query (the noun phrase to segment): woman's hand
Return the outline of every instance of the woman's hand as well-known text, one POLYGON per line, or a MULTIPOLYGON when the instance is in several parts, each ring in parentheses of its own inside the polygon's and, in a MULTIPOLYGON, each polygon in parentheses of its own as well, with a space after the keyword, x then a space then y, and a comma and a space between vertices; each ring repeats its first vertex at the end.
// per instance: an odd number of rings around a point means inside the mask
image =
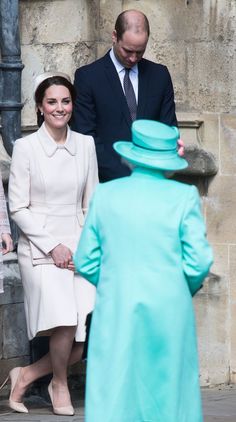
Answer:
POLYGON ((2 233, 1 237, 2 239, 2 254, 5 254, 13 250, 13 242, 10 234, 8 233, 2 233))
POLYGON ((60 244, 56 246, 50 253, 56 266, 60 267, 61 268, 68 268, 69 263, 72 261, 72 253, 70 249, 64 245, 62 244, 60 244))

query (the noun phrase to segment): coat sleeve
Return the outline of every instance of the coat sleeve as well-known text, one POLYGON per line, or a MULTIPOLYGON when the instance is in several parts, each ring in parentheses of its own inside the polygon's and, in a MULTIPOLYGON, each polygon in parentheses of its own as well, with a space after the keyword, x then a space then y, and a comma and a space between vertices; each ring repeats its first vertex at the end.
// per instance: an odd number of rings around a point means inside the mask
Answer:
POLYGON ((95 145, 98 141, 96 134, 96 126, 97 128, 96 119, 97 117, 95 104, 92 93, 92 89, 88 82, 86 74, 86 69, 87 68, 83 67, 76 70, 75 74, 74 85, 76 92, 76 100, 73 109, 72 125, 72 129, 77 132, 88 135, 90 135, 95 139, 95 145))
POLYGON ((29 208, 30 204, 31 175, 30 168, 30 152, 26 140, 21 139, 16 142, 14 147, 10 171, 9 184, 9 205, 11 216, 12 218, 20 229, 34 245, 46 254, 48 254, 52 249, 58 245, 58 240, 51 236, 41 224, 38 224, 29 208))
POLYGON ((174 91, 172 82, 170 74, 167 68, 165 68, 166 70, 166 76, 167 80, 165 89, 164 96, 161 106, 160 115, 160 121, 168 125, 174 126, 178 126, 175 111, 174 91))
POLYGON ((98 283, 100 271, 101 255, 101 251, 100 242, 97 225, 96 204, 97 190, 96 190, 90 205, 83 230, 75 253, 73 259, 75 266, 76 271, 78 272, 91 283, 96 286, 98 283))
POLYGON ((91 140, 90 144, 89 153, 89 164, 87 173, 87 177, 83 193, 82 205, 84 214, 86 214, 87 210, 88 210, 89 202, 94 191, 95 187, 98 183, 98 169, 97 160, 94 142, 93 138, 91 136, 90 140, 91 140))
POLYGON ((206 238, 206 230, 205 225, 201 211, 199 195, 196 188, 193 185, 189 191, 189 195, 187 199, 186 206, 181 225, 180 231, 180 235, 182 246, 182 256, 183 268, 189 287, 191 294, 193 295, 198 291, 202 284, 204 279, 208 274, 210 267, 213 262, 213 257, 212 250, 206 238))

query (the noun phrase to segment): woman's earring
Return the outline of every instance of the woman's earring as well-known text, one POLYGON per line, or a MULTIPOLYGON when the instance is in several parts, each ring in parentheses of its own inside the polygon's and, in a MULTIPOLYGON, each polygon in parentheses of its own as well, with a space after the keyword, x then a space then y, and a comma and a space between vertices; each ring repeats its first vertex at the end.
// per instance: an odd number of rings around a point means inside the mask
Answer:
POLYGON ((43 112, 41 110, 41 116, 43 116, 43 112))

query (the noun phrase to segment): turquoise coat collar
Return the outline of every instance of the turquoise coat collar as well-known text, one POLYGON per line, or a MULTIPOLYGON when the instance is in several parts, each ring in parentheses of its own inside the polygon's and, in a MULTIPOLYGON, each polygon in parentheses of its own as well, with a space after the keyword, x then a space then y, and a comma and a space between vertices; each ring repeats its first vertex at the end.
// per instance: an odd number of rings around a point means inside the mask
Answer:
POLYGON ((163 171, 156 169, 149 168, 143 167, 137 167, 139 166, 135 167, 134 168, 132 172, 131 177, 149 177, 159 179, 166 179, 165 171, 163 171))

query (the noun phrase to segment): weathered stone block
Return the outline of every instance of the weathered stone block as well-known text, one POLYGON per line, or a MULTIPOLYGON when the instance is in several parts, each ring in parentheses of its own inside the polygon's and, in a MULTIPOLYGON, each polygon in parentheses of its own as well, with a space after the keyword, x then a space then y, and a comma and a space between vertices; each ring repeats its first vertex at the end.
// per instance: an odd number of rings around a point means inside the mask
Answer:
MULTIPOLYGON (((236 238, 235 240, 235 244, 229 246, 229 254, 230 272, 229 274, 230 278, 230 285, 233 286, 236 284, 236 238)), ((236 298, 236 289, 234 289, 230 292, 233 298, 236 298)))
POLYGON ((199 42, 188 46, 187 55, 188 53, 188 71, 187 75, 188 91, 188 98, 190 110, 216 112, 230 112, 230 84, 228 75, 232 66, 231 58, 228 56, 227 45, 220 45, 216 42, 205 43, 199 42), (222 62, 224 63, 224 67, 222 66, 222 62))
MULTIPOLYGON (((235 324, 236 318, 236 303, 234 299, 234 302, 230 301, 230 306, 229 325, 229 331, 230 347, 231 352, 230 355, 230 368, 232 373, 236 378, 236 322, 235 324)), ((234 285, 235 289, 236 285, 234 285)))
POLYGON ((130 8, 138 9, 145 12, 150 20, 151 32, 154 38, 159 40, 162 45, 168 40, 173 41, 177 39, 184 39, 186 36, 188 39, 197 37, 197 34, 202 35, 202 28, 203 20, 201 17, 203 12, 201 6, 192 4, 190 10, 186 6, 185 2, 181 0, 175 0, 174 2, 170 0, 163 2, 155 2, 152 0, 145 0, 145 6, 143 1, 125 0, 123 7, 125 9, 132 9, 130 8), (191 26, 190 23, 190 18, 191 20, 191 26))
POLYGON ((19 272, 19 268, 18 266, 16 253, 10 253, 4 256, 4 265, 3 269, 4 279, 4 293, 0 295, 0 305, 3 305, 15 303, 23 303, 23 290, 19 272))
POLYGON ((229 316, 228 320, 229 326, 230 352, 230 360, 231 378, 231 382, 236 382, 236 245, 230 245, 229 250, 229 267, 230 271, 229 276, 230 283, 229 292, 229 316))
POLYGON ((9 304, 22 303, 23 301, 23 288, 21 283, 22 282, 15 279, 7 279, 9 280, 4 280, 4 292, 0 297, 0 305, 5 305, 9 304))
POLYGON ((209 194, 207 199, 206 216, 208 231, 208 236, 211 243, 229 243, 234 244, 236 237, 236 226, 234 223, 235 219, 236 199, 236 176, 221 176, 217 175, 209 186, 209 194))
POLYGON ((210 383, 208 371, 208 361, 205 356, 208 356, 208 345, 206 341, 208 337, 208 333, 209 327, 207 322, 207 318, 208 298, 207 294, 203 293, 203 289, 201 289, 194 298, 194 303, 196 319, 197 329, 197 338, 199 358, 200 374, 200 382, 202 386, 206 386, 210 383))
POLYGON ((72 57, 73 64, 72 69, 72 80, 73 82, 74 74, 75 70, 80 67, 89 63, 93 62, 97 57, 97 44, 95 43, 81 42, 75 45, 73 50, 72 57))
POLYGON ((162 44, 167 40, 185 39, 192 43, 195 40, 207 41, 213 39, 217 40, 221 42, 225 40, 232 40, 235 32, 235 17, 236 9, 234 1, 230 1, 212 2, 211 0, 199 1, 191 1, 187 2, 182 0, 167 0, 163 2, 156 2, 152 0, 139 1, 135 0, 125 0, 122 7, 125 9, 135 8, 145 12, 150 19, 152 32, 155 33, 155 38, 159 38, 162 44))
POLYGON ((150 40, 147 46, 145 57, 155 62, 163 64, 167 66, 171 75, 175 93, 175 98, 177 109, 185 110, 187 108, 188 100, 188 94, 186 81, 187 67, 187 61, 184 42, 182 41, 175 42, 174 44, 170 42, 165 42, 163 45, 158 38, 154 38, 151 32, 150 40))
POLYGON ((219 164, 219 149, 220 151, 219 142, 219 116, 215 114, 211 114, 191 113, 178 112, 177 115, 181 136, 184 142, 186 147, 190 147, 194 146, 208 151, 214 156, 217 168, 219 164))
POLYGON ((99 21, 98 18, 98 14, 95 18, 95 22, 97 20, 99 24, 98 27, 99 39, 103 42, 109 43, 110 47, 112 44, 111 36, 114 28, 116 17, 124 10, 125 10, 123 6, 123 1, 119 0, 113 1, 111 6, 111 1, 109 0, 104 0, 101 2, 100 0, 99 9, 99 21))
POLYGON ((28 339, 26 335, 26 330, 25 315, 23 305, 23 290, 20 278, 16 254, 14 253, 10 253, 4 256, 4 266, 3 270, 4 274, 4 293, 0 294, 0 367, 2 364, 1 358, 6 363, 9 358, 26 355, 29 353, 28 346, 28 339))
POLYGON ((195 147, 187 147, 185 150, 185 158, 188 162, 189 166, 185 169, 177 173, 184 174, 191 176, 192 175, 197 175, 206 177, 215 175, 218 170, 214 156, 211 153, 195 147))
POLYGON ((208 352, 205 356, 208 367, 209 380, 210 384, 215 384, 229 381, 229 365, 230 357, 228 343, 230 341, 228 331, 228 321, 227 317, 229 296, 229 263, 228 249, 227 245, 214 245, 214 255, 215 259, 207 285, 207 295, 208 299, 206 313, 206 318, 202 319, 202 324, 207 324, 208 328, 208 334, 202 341, 207 343, 208 352))
POLYGON ((208 113, 200 115, 202 120, 203 120, 203 123, 200 129, 199 137, 201 141, 202 148, 206 149, 212 153, 217 161, 218 168, 219 166, 219 162, 220 158, 219 153, 220 149, 219 142, 219 117, 217 114, 208 113))
POLYGON ((214 245, 214 253, 215 261, 211 269, 210 275, 205 281, 203 287, 194 298, 195 311, 196 315, 198 339, 198 343, 200 366, 200 381, 202 386, 207 386, 217 383, 218 377, 221 382, 225 382, 229 379, 228 374, 228 366, 224 364, 229 360, 229 350, 227 346, 229 339, 225 334, 227 329, 227 320, 225 316, 229 292, 228 284, 229 274, 228 264, 229 258, 227 245, 214 245), (214 357, 214 348, 216 345, 216 357, 214 357), (219 362, 215 361, 219 358, 219 362))
MULTIPOLYGON (((233 62, 230 76, 231 82, 231 89, 230 93, 231 99, 232 112, 236 113, 236 86, 235 82, 236 78, 236 56, 234 53, 233 56, 232 60, 233 62)), ((229 53, 230 55, 230 50, 229 53)))
POLYGON ((29 344, 26 329, 25 317, 23 303, 19 304, 14 304, 4 306, 3 315, 4 322, 3 331, 3 355, 4 359, 15 358, 15 357, 24 356, 29 354, 29 344))
POLYGON ((224 174, 231 175, 229 174, 236 175, 236 114, 231 114, 229 115, 221 115, 220 120, 220 147, 221 169, 221 173, 224 174))
POLYGON ((213 259, 214 261, 209 273, 208 281, 206 285, 209 296, 216 297, 220 297, 223 295, 229 295, 229 250, 227 244, 215 244, 210 242, 213 250, 213 259))
POLYGON ((201 147, 205 148, 205 140, 202 136, 202 129, 204 125, 203 116, 197 113, 193 113, 177 112, 177 119, 181 137, 184 141, 185 147, 194 146, 201 147))
POLYGON ((106 54, 111 47, 111 43, 107 42, 109 43, 98 42, 100 43, 97 43, 96 50, 97 57, 99 58, 106 54))
POLYGON ((55 0, 49 1, 20 1, 20 30, 22 34, 21 44, 33 44, 44 43, 42 44, 67 43, 76 42, 80 40, 90 41, 91 34, 90 31, 90 25, 88 25, 88 6, 86 0, 69 0, 65 1, 55 0))
POLYGON ((209 367, 209 377, 211 384, 215 384, 222 383, 229 381, 229 367, 230 359, 228 345, 229 338, 228 336, 226 311, 228 303, 228 295, 224 295, 218 296, 216 295, 212 295, 209 301, 208 306, 208 316, 209 314, 208 322, 210 329, 209 328, 208 338, 204 340, 207 341, 209 345, 208 363, 209 367))

